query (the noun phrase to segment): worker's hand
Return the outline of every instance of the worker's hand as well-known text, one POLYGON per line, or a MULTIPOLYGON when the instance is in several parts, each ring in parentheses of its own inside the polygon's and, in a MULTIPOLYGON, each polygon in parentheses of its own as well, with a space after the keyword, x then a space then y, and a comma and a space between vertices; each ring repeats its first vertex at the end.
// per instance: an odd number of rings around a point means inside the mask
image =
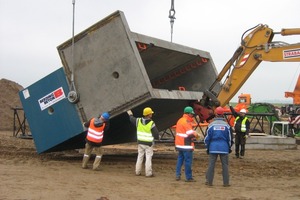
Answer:
POLYGON ((232 151, 231 148, 229 148, 229 155, 232 151))
POLYGON ((245 139, 249 139, 247 138, 250 136, 246 135, 244 137, 245 139))
POLYGON ((206 152, 208 155, 209 153, 209 149, 207 147, 206 152))
POLYGON ((200 133, 195 132, 197 133, 196 134, 195 139, 198 141, 200 141, 201 137, 200 138, 200 133))
POLYGON ((128 110, 127 113, 129 116, 133 115, 132 111, 130 110, 128 110))

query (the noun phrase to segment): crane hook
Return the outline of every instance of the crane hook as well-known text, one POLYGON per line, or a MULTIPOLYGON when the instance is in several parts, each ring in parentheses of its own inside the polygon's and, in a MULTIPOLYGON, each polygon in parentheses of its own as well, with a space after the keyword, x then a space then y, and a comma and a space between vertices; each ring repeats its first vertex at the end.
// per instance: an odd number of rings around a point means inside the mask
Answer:
POLYGON ((174 7, 174 0, 171 0, 171 7, 169 11, 169 15, 171 28, 171 43, 173 39, 173 25, 176 18, 175 17, 175 12, 176 14, 174 7))

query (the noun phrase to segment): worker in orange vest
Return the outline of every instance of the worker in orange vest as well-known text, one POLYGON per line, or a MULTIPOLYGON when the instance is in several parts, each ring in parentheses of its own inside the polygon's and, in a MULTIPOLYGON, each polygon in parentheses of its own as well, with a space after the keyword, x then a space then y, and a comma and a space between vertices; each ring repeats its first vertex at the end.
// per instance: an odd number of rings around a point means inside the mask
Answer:
POLYGON ((198 133, 194 130, 193 129, 192 124, 194 120, 193 118, 195 113, 194 112, 193 108, 189 106, 188 106, 184 108, 184 113, 182 117, 177 121, 176 127, 175 148, 177 152, 178 150, 178 155, 176 169, 176 179, 178 182, 181 178, 181 169, 183 164, 185 165, 184 166, 186 182, 195 182, 192 175, 192 163, 193 159, 194 143, 195 138, 198 137, 198 133))
POLYGON ((88 169, 87 165, 93 150, 95 151, 96 155, 93 165, 93 170, 98 170, 101 160, 103 155, 102 144, 104 133, 109 127, 109 120, 110 116, 109 113, 105 112, 98 116, 100 117, 93 118, 87 122, 83 123, 84 127, 88 128, 86 139, 85 149, 82 164, 82 168, 84 169, 88 169))

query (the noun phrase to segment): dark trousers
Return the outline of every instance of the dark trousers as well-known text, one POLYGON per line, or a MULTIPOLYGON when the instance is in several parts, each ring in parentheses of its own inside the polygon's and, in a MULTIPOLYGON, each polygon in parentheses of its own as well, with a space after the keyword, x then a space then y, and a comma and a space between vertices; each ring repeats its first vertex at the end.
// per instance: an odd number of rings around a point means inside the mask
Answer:
POLYGON ((245 152, 245 146, 246 142, 245 133, 240 132, 236 132, 235 139, 235 153, 236 157, 243 156, 244 156, 245 152))
POLYGON ((220 156, 221 164, 222 164, 222 168, 223 184, 225 185, 229 185, 229 158, 228 154, 209 154, 209 164, 208 169, 206 173, 206 182, 210 185, 214 184, 213 183, 214 175, 215 164, 218 156, 220 156))

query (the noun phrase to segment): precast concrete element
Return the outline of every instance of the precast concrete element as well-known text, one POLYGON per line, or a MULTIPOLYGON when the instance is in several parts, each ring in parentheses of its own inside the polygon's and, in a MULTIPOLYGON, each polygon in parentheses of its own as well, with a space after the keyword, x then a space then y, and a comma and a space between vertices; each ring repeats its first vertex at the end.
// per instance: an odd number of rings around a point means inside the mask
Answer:
POLYGON ((252 136, 247 139, 246 149, 256 149, 275 150, 293 149, 297 149, 296 139, 295 138, 287 137, 275 136, 269 135, 265 135, 267 136, 252 136))
MULTIPOLYGON (((123 12, 117 11, 71 38, 57 47, 69 88, 64 88, 67 97, 74 87, 80 101, 73 103, 77 111, 76 118, 80 119, 81 123, 104 112, 111 112, 110 129, 104 136, 104 145, 136 141, 135 127, 130 123, 126 110, 132 109, 134 116, 142 116, 142 110, 146 107, 151 107, 155 112, 153 118, 159 130, 164 130, 175 124, 177 119, 181 116, 185 107, 202 98, 203 92, 209 88, 216 78, 217 72, 209 52, 195 49, 133 32, 129 28, 123 12)), ((85 140, 81 141, 86 132, 82 128, 68 133, 67 129, 59 134, 66 135, 77 136, 78 140, 66 145, 60 143, 66 144, 66 139, 53 143, 51 150, 63 150, 67 148, 82 148, 85 140), (59 145, 59 149, 53 148, 59 145)), ((59 128, 55 130, 47 130, 43 133, 44 137, 51 137, 53 131, 60 132, 59 128)), ((65 120, 63 118, 57 118, 53 117, 52 122, 65 120)), ((36 112, 36 120, 42 120, 36 112)), ((55 110, 55 112, 66 112, 66 110, 55 110)), ((41 151, 48 151, 48 148, 41 151)))

